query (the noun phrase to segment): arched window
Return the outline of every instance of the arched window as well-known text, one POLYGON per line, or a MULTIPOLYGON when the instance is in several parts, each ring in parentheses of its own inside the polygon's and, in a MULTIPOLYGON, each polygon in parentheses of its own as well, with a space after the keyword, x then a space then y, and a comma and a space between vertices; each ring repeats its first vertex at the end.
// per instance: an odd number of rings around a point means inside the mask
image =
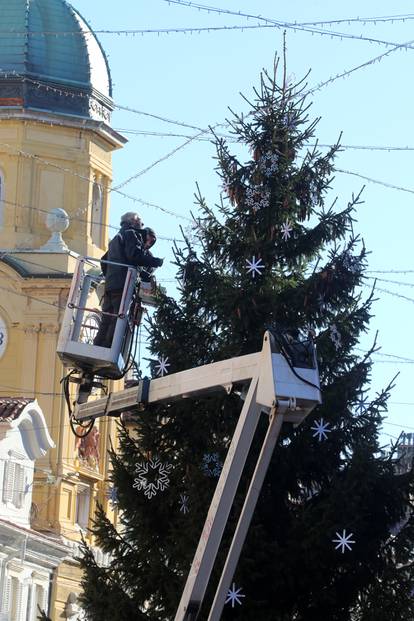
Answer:
POLYGON ((5 221, 5 206, 4 202, 5 194, 5 189, 4 174, 0 167, 0 230, 4 227, 5 221))
POLYGON ((104 204, 104 199, 103 178, 97 175, 96 176, 93 184, 92 193, 92 204, 91 213, 90 234, 93 242, 97 247, 102 247, 103 243, 103 232, 104 204))

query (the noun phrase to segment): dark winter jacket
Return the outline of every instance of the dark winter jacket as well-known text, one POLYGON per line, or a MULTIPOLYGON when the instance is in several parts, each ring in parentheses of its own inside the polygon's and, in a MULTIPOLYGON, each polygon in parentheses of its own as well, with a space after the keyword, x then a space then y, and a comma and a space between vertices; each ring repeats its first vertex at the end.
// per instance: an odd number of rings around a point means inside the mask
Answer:
MULTIPOLYGON (((144 248, 144 239, 139 230, 133 228, 128 225, 122 225, 120 230, 114 238, 110 241, 108 250, 102 258, 105 261, 112 261, 129 265, 134 267, 151 268, 159 267, 162 263, 162 260, 152 256, 150 252, 144 248)), ((105 276, 105 291, 109 291, 122 290, 124 285, 127 271, 126 267, 105 263, 101 263, 102 271, 105 276)))

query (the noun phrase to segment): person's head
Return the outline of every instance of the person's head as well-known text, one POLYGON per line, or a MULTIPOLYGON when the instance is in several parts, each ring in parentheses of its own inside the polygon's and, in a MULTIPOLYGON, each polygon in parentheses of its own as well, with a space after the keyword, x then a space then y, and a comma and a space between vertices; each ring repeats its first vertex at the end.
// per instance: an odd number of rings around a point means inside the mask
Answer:
POLYGON ((124 214, 123 214, 121 218, 121 226, 128 226, 132 228, 138 229, 142 229, 143 224, 142 220, 139 214, 135 212, 128 212, 124 214))
POLYGON ((144 243, 145 248, 148 249, 152 247, 155 244, 156 240, 156 236, 155 232, 152 228, 148 227, 147 227, 143 229, 142 230, 142 235, 144 243))

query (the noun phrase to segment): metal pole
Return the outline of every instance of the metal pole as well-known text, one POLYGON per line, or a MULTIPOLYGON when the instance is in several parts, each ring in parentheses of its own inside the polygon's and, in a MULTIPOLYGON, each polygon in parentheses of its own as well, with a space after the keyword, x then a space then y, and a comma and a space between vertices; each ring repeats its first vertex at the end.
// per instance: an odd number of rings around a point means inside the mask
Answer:
POLYGON ((221 617, 226 597, 237 566, 240 555, 260 493, 283 422, 283 414, 289 405, 284 405, 276 409, 272 409, 270 416, 269 425, 249 488, 235 532, 210 613, 207 621, 219 621, 221 617))
POLYGON ((202 603, 228 517, 257 425, 262 407, 256 401, 256 396, 258 381, 257 374, 251 382, 221 474, 210 507, 179 606, 174 621, 192 621, 196 619, 202 603))

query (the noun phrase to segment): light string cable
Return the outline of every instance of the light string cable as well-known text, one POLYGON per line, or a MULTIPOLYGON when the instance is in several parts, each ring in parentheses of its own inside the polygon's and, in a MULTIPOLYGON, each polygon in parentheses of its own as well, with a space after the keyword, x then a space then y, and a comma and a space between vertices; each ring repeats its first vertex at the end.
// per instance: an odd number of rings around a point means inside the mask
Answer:
MULTIPOLYGON (((0 30, 0 36, 39 36, 43 37, 50 36, 75 36, 118 35, 125 35, 164 34, 213 32, 223 30, 244 30, 264 28, 281 28, 280 22, 272 23, 276 20, 267 19, 260 16, 256 16, 216 9, 215 12, 224 13, 239 16, 244 16, 248 19, 264 20, 264 23, 236 25, 181 27, 134 29, 94 29, 90 31, 78 30, 41 30, 21 31, 14 29, 0 30)), ((414 14, 397 14, 399 15, 357 17, 312 21, 301 21, 287 22, 291 28, 297 28, 315 26, 331 26, 335 24, 346 24, 377 25, 377 23, 394 23, 410 21, 414 19, 414 14)), ((319 34, 331 34, 323 31, 319 34)), ((379 41, 374 39, 373 43, 379 41)), ((212 12, 211 8, 207 11, 212 12)))
POLYGON ((117 192, 131 182, 136 179, 150 171, 153 168, 160 163, 168 159, 174 155, 179 151, 203 135, 207 133, 211 133, 217 127, 222 127, 226 125, 222 123, 217 123, 213 128, 211 127, 204 129, 190 137, 183 143, 162 157, 143 169, 136 173, 119 184, 111 189, 111 191, 115 191, 117 192))
POLYGON ((390 269, 388 270, 368 270, 364 273, 369 273, 390 274, 410 274, 414 273, 414 270, 408 269, 401 270, 397 269, 390 269))
MULTIPOLYGON (((414 146, 378 145, 362 145, 340 144, 341 150, 366 150, 370 151, 399 152, 407 152, 414 151, 414 146)), ((130 128, 118 128, 117 131, 127 134, 151 137, 170 138, 168 137, 179 138, 191 138, 191 136, 187 134, 174 133, 170 132, 161 132, 146 130, 142 130, 130 128)), ((304 147, 312 148, 317 147, 330 149, 336 145, 330 144, 319 143, 304 143, 304 147)), ((233 136, 229 134, 217 134, 224 138, 228 143, 238 143, 237 139, 233 136)), ((202 142, 211 142, 211 137, 200 137, 195 140, 202 142)))
MULTIPOLYGON (((326 35, 332 38, 349 39, 369 42, 387 46, 395 46, 396 43, 379 39, 330 30, 327 30, 296 22, 286 22, 258 15, 209 6, 185 0, 160 0, 169 4, 174 4, 203 11, 225 15, 229 15, 251 19, 270 24, 280 29, 290 29, 294 31, 301 31, 313 34, 326 35)), ((407 49, 413 49, 412 41, 401 45, 407 49)))
POLYGON ((379 282, 383 282, 400 286, 403 286, 412 288, 414 287, 414 283, 409 283, 401 281, 398 280, 398 281, 390 279, 386 279, 378 277, 370 276, 365 276, 365 278, 379 282))
MULTIPOLYGON (((0 286, 0 290, 6 291, 17 296, 23 297, 46 305, 51 306, 60 310, 65 310, 67 307, 56 302, 56 303, 49 302, 35 296, 28 295, 28 294, 15 291, 2 286, 0 286)), ((397 359, 401 362, 414 363, 414 359, 393 354, 380 353, 377 355, 381 355, 397 359)), ((403 296, 385 290, 379 289, 375 289, 382 292, 389 293, 410 301, 414 303, 414 299, 403 296)), ((24 328, 13 326, 13 328, 24 330, 24 328)), ((371 285, 363 285, 367 287, 371 289, 371 285)), ((360 352, 364 350, 359 349, 360 352)), ((41 332, 40 328, 38 332, 41 332)), ((381 362, 377 360, 376 362, 381 362)))
POLYGON ((366 176, 356 172, 342 169, 338 168, 335 168, 335 171, 345 175, 349 175, 357 177, 374 184, 378 184, 382 186, 387 188, 412 194, 414 194, 414 190, 406 187, 396 185, 376 179, 366 176))
MULTIPOLYGON (((91 178, 64 167, 58 165, 31 153, 18 149, 12 145, 0 142, 0 147, 4 147, 12 151, 15 155, 34 160, 46 165, 54 168, 81 179, 89 183, 94 182, 91 178)), ((97 185, 101 188, 102 192, 114 192, 127 199, 146 207, 157 209, 168 215, 191 222, 191 218, 178 213, 172 210, 167 209, 159 205, 144 200, 126 193, 117 188, 107 188, 104 184, 97 182, 97 185)), ((164 160, 173 155, 172 151, 161 159, 146 169, 151 168, 159 162, 164 160)), ((90 220, 80 220, 84 222, 99 224, 115 229, 114 225, 106 225, 90 220)), ((90 202, 81 210, 84 212, 93 204, 90 202)), ((32 207, 29 208, 50 213, 47 211, 32 207)), ((164 238, 171 242, 176 240, 172 238, 164 238)), ((180 149, 191 141, 188 141, 179 147, 180 149)), ((76 220, 78 213, 70 219, 76 220)), ((145 174, 141 170, 138 175, 145 174)), ((22 204, 17 206, 23 207, 22 204)))
MULTIPOLYGON (((390 290, 378 287, 375 287, 375 292, 383 293, 407 301, 414 303, 414 298, 409 297, 399 293, 391 291, 390 290)), ((362 286, 366 288, 372 289, 372 286, 367 284, 363 284, 362 286)))
POLYGON ((396 44, 390 49, 383 53, 348 70, 344 70, 343 72, 330 77, 326 80, 319 83, 314 87, 304 93, 305 94, 298 95, 298 97, 305 97, 310 95, 320 90, 324 87, 328 85, 341 78, 349 77, 350 75, 359 70, 367 67, 381 61, 384 58, 396 51, 405 48, 409 43, 409 47, 412 47, 414 40, 411 40, 405 43, 396 44))
MULTIPOLYGON (((18 261, 31 265, 42 268, 60 275, 63 277, 68 278, 68 273, 60 269, 33 261, 32 260, 24 259, 19 255, 18 261)), ((13 258, 16 253, 12 253, 5 251, 0 251, 0 261, 6 257, 13 258)), ((176 282, 176 278, 164 278, 160 279, 156 278, 158 283, 167 283, 176 282)), ((69 250, 61 254, 71 255, 71 251, 69 250)), ((17 254, 19 254, 18 250, 17 254)), ((69 274, 71 276, 73 274, 69 274)), ((44 332, 47 333, 47 331, 44 332)))
MULTIPOLYGON (((403 48, 406 44, 403 43, 394 45, 391 49, 384 53, 339 74, 337 74, 318 84, 304 93, 296 96, 305 97, 317 91, 341 78, 348 77, 354 72, 380 61, 385 57, 399 49, 403 48)), ((176 125, 198 130, 200 134, 204 133, 204 129, 200 127, 177 121, 146 112, 127 106, 119 105, 114 102, 115 108, 127 111, 135 114, 147 116, 165 122, 176 125)), ((73 94, 69 94, 61 89, 46 85, 40 82, 24 76, 20 76, 25 81, 31 82, 39 87, 56 92, 64 96, 74 96, 73 94)), ((20 75, 13 71, 8 73, 0 69, 0 74, 3 73, 14 75, 20 75)), ((88 97, 88 94, 77 93, 76 97, 88 97)), ((412 40, 407 43, 413 43, 412 40)), ((221 126, 226 126, 226 123, 221 126)))

